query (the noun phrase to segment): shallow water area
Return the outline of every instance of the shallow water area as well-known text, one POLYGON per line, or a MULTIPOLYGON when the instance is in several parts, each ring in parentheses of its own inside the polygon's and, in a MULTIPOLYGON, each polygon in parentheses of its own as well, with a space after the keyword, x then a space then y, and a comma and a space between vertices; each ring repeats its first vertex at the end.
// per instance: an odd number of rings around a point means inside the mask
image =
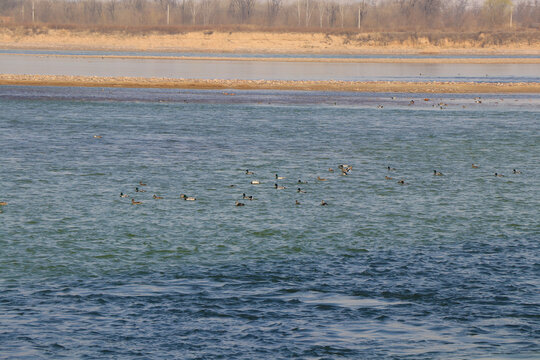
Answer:
MULTIPOLYGON (((159 58, 167 55, 160 53, 101 53, 97 53, 35 52, 13 53, 4 51, 0 53, 0 70, 5 74, 59 75, 78 76, 181 78, 194 79, 294 80, 321 81, 327 80, 350 81, 459 81, 482 82, 540 82, 539 64, 501 63, 482 64, 468 63, 380 63, 314 62, 258 61, 259 56, 249 55, 250 61, 240 61, 233 56, 225 54, 214 54, 222 57, 221 59, 203 58, 196 58, 196 54, 186 54, 185 58, 172 59, 159 58), (106 57, 111 55, 118 56, 128 56, 122 58, 106 57), (147 58, 138 58, 138 56, 152 56, 147 58), (83 57, 88 54, 94 57, 83 57)), ((306 59, 328 59, 333 57, 311 56, 306 59)), ((461 57, 471 59, 480 58, 497 59, 496 55, 489 57, 461 57)), ((423 59, 417 56, 403 56, 400 58, 423 59)), ((382 56, 371 58, 390 59, 395 57, 382 56)), ((519 60, 528 57, 514 57, 519 60)), ((277 56, 267 55, 271 59, 277 56)), ((438 57, 451 59, 454 57, 438 57)))
POLYGON ((540 95, 373 94, 278 91, 211 91, 0 86, 0 200, 9 204, 0 208, 0 349, 3 358, 78 358, 82 357, 247 359, 252 358, 503 358, 532 359, 540 355, 539 260, 540 95), (353 165, 349 175, 341 176, 338 164, 353 165), (181 193, 196 197, 197 201, 181 201, 181 193), (131 205, 131 197, 143 204, 131 205), (433 176, 434 169, 445 176, 433 176))

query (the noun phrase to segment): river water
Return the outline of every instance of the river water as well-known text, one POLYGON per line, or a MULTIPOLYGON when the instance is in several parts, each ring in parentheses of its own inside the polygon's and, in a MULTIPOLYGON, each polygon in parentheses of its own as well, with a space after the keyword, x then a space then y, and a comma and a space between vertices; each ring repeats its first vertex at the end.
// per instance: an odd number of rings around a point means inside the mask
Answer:
POLYGON ((0 86, 0 200, 9 202, 0 212, 0 358, 122 358, 243 359, 266 358, 364 359, 375 358, 423 359, 446 358, 534 359, 540 357, 540 224, 538 212, 540 205, 540 96, 536 95, 434 95, 380 94, 266 91, 235 92, 174 90, 17 87, 0 86), (338 164, 353 165, 349 176, 339 176, 338 164), (196 197, 197 201, 181 201, 181 193, 196 197), (241 198, 243 193, 254 196, 252 201, 241 198), (131 197, 143 204, 131 205, 131 197), (445 176, 432 176, 435 169, 445 176))
MULTIPOLYGON (((310 62, 259 61, 252 55, 253 61, 240 61, 231 56, 220 60, 206 59, 195 59, 193 54, 187 54, 185 59, 159 59, 167 54, 157 53, 93 53, 85 54, 65 52, 36 52, 24 54, 17 54, 4 51, 0 56, 0 72, 14 74, 104 76, 155 77, 202 79, 289 80, 332 80, 355 81, 469 81, 496 82, 540 82, 539 64, 487 64, 417 63, 344 63, 310 62), (129 55, 132 58, 110 58, 105 55, 129 55), (91 55, 95 56, 100 54, 104 57, 81 57, 76 55, 91 55), (157 57, 155 58, 133 58, 140 55, 157 57)), ((379 58, 391 58, 380 55, 379 58)))

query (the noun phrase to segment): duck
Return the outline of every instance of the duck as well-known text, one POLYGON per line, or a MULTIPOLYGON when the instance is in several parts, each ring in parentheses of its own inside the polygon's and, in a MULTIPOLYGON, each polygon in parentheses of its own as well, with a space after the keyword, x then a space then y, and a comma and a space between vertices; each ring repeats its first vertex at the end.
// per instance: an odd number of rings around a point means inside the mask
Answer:
POLYGON ((242 199, 249 199, 249 195, 248 197, 244 192, 242 195, 242 199))
POLYGON ((246 169, 245 172, 246 175, 252 175, 255 173, 253 172, 248 170, 250 169, 246 169))
POLYGON ((322 178, 318 176, 317 175, 317 180, 322 181, 327 181, 327 179, 326 178, 322 178))
POLYGON ((135 189, 136 192, 145 192, 147 191, 143 189, 139 189, 137 186, 135 189))
POLYGON ((513 174, 521 174, 521 171, 514 169, 513 170, 513 174))
POLYGON ((301 184, 307 184, 307 182, 306 181, 298 180, 298 182, 296 183, 301 184))
POLYGON ((320 205, 323 206, 325 206, 329 204, 323 200, 322 200, 320 205))
POLYGON ((480 168, 479 167, 479 166, 473 163, 472 165, 471 163, 471 168, 476 169, 480 168))
POLYGON ((7 206, 8 204, 8 202, 2 201, 0 202, 0 206, 7 206))
POLYGON ((295 200, 295 205, 300 205, 300 202, 297 200, 295 200))
POLYGON ((259 185, 260 183, 260 181, 258 180, 252 180, 250 183, 250 184, 255 185, 259 185))
POLYGON ((245 206, 245 204, 238 201, 236 201, 235 204, 235 206, 245 206))
POLYGON ((184 194, 181 194, 180 197, 181 198, 185 200, 186 201, 194 201, 197 199, 194 197, 189 196, 189 197, 184 194))
POLYGON ((284 189, 285 189, 287 188, 283 186, 279 186, 276 182, 275 185, 275 189, 279 190, 284 189))
POLYGON ((103 137, 100 135, 94 135, 93 137, 97 139, 101 139, 103 137))
POLYGON ((121 198, 127 198, 128 196, 128 194, 123 194, 123 192, 121 192, 120 195, 121 198))
POLYGON ((140 186, 147 186, 147 184, 142 182, 141 180, 139 183, 140 186))
POLYGON ((305 193, 307 192, 301 189, 302 188, 297 188, 297 192, 300 193, 305 193))
POLYGON ((327 170, 330 172, 334 172, 334 169, 330 168, 327 170))
POLYGON ((275 175, 275 179, 281 180, 286 178, 284 177, 278 176, 277 172, 275 175))
POLYGON ((402 179, 397 182, 397 183, 403 185, 408 184, 402 179))
POLYGON ((140 201, 135 201, 132 197, 131 202, 132 205, 138 205, 143 203, 140 201))
POLYGON ((494 176, 497 177, 504 177, 504 175, 502 174, 494 173, 494 176))
POLYGON ((395 168, 388 166, 387 169, 389 171, 396 171, 396 168, 395 168))
POLYGON ((435 170, 433 170, 433 175, 436 176, 443 176, 443 175, 442 173, 435 170))
POLYGON ((388 180, 393 180, 393 178, 388 176, 385 176, 385 179, 388 180))
POLYGON ((155 193, 153 196, 153 199, 163 199, 163 197, 159 196, 158 197, 155 193))

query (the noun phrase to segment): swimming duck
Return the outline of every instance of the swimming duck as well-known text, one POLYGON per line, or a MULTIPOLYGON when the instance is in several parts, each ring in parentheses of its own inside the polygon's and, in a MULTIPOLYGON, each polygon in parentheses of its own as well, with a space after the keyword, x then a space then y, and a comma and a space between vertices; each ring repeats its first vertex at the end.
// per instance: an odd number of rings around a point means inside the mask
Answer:
POLYGON ((245 206, 245 204, 238 201, 236 201, 235 204, 235 206, 245 206))
POLYGON ((147 191, 143 189, 139 189, 137 186, 135 189, 136 192, 145 192, 147 191))
POLYGON ((300 205, 300 202, 297 200, 295 200, 295 205, 300 205))
POLYGON ((242 196, 243 199, 248 199, 249 197, 245 195, 247 194, 243 193, 242 196))
POLYGON ((260 183, 261 182, 257 180, 253 180, 249 183, 255 185, 259 185, 260 183))
POLYGON ((97 139, 101 139, 103 137, 100 135, 94 135, 93 137, 97 139))
POLYGON ((185 200, 186 201, 194 201, 197 199, 194 197, 189 197, 184 194, 181 194, 180 197, 181 198, 185 200))
POLYGON ((132 205, 138 205, 143 203, 140 201, 135 201, 132 197, 131 202, 132 205))
POLYGON ((275 175, 275 179, 277 179, 282 180, 280 179, 285 179, 285 177, 278 176, 277 172, 275 175))
POLYGON ((153 196, 153 199, 163 199, 163 197, 159 196, 158 197, 155 193, 153 196))
POLYGON ((0 201, 0 206, 4 206, 8 205, 8 203, 3 201, 1 203, 0 201))
POLYGON ((317 175, 317 180, 322 181, 327 181, 327 179, 326 178, 322 178, 318 176, 317 175))
POLYGON ((123 192, 121 192, 120 195, 121 198, 127 198, 128 196, 128 194, 123 194, 123 192))
POLYGON ((521 174, 521 171, 514 169, 513 170, 513 174, 521 174))
POLYGON ((301 184, 307 184, 307 182, 306 181, 298 180, 298 182, 296 183, 301 184))
POLYGON ((327 170, 330 172, 334 172, 334 169, 330 168, 327 170))
POLYGON ((443 176, 443 175, 442 173, 435 170, 433 170, 433 175, 436 176, 443 176))
POLYGON ((140 186, 147 186, 147 184, 142 182, 141 180, 139 183, 140 186))
POLYGON ((471 166, 471 168, 476 169, 480 168, 478 167, 480 166, 476 165, 473 163, 471 166))
POLYGON ((307 192, 301 189, 302 188, 297 188, 297 192, 300 193, 305 193, 307 192))
POLYGON ((279 186, 276 182, 275 185, 275 189, 279 190, 284 189, 285 189, 287 188, 283 186, 279 186))
POLYGON ((388 166, 387 169, 389 171, 396 171, 396 169, 392 167, 388 166))
POLYGON ((252 175, 255 173, 251 171, 250 171, 247 169, 246 168, 245 174, 248 175, 252 175))
POLYGON ((504 177, 504 175, 502 174, 494 173, 494 176, 499 177, 504 177))
POLYGON ((407 183, 403 180, 404 179, 400 180, 396 183, 403 185, 404 185, 407 183))
POLYGON ((321 206, 325 206, 329 204, 327 203, 326 203, 323 199, 321 202, 321 206))
POLYGON ((393 180, 393 178, 388 176, 385 176, 385 179, 388 180, 393 180))

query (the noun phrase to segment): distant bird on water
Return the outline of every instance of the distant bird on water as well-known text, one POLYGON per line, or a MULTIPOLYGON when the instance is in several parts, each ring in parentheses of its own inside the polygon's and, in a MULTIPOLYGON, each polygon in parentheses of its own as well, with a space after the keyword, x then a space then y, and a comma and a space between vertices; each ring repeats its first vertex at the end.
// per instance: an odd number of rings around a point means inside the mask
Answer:
POLYGON ((123 194, 121 191, 120 196, 122 198, 127 198, 128 196, 128 194, 123 194))
POLYGON ((514 169, 513 170, 513 174, 521 174, 521 171, 514 169))
POLYGON ((471 168, 476 169, 480 168, 478 167, 480 166, 476 165, 473 163, 471 166, 471 168))
POLYGON ((140 201, 135 201, 132 197, 131 202, 132 205, 138 205, 143 203, 140 201))
POLYGON ((0 206, 4 206, 8 205, 8 203, 3 201, 1 203, 0 201, 0 206))
POLYGON ((235 204, 235 206, 245 206, 245 204, 238 201, 236 201, 235 204))
POLYGON ((254 173, 255 172, 249 171, 247 168, 245 171, 246 176, 247 175, 253 175, 254 173))
POLYGON ((436 176, 443 176, 443 175, 442 173, 435 170, 433 170, 433 175, 436 176))
POLYGON ((325 206, 329 204, 323 200, 322 200, 320 205, 323 206, 325 206))
POLYGON ((181 198, 186 201, 194 201, 197 199, 194 197, 184 195, 186 194, 181 194, 180 197, 181 198))

